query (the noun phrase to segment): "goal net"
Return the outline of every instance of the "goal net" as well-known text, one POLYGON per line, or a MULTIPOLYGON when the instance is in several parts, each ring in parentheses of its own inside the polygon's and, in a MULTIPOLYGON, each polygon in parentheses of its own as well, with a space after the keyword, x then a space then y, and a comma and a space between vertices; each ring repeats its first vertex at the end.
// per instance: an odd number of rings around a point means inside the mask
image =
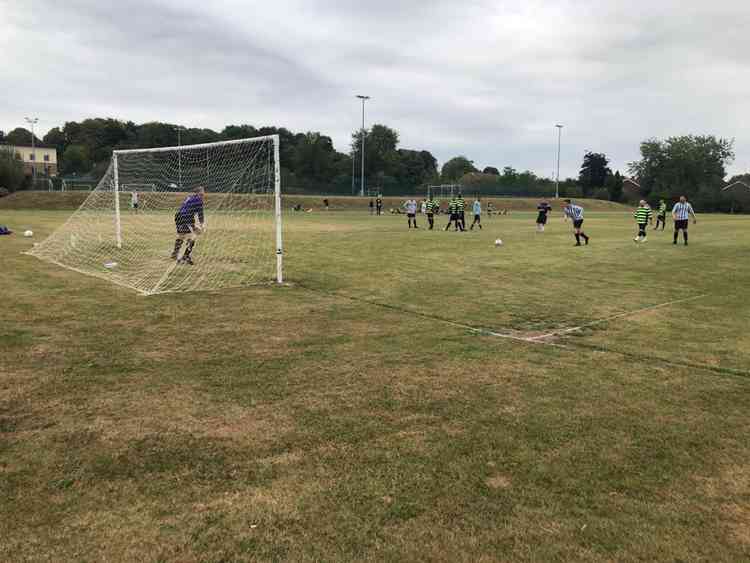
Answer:
POLYGON ((114 151, 109 169, 84 203, 63 225, 29 253, 36 257, 82 273, 100 277, 146 294, 217 289, 282 280, 282 258, 279 137, 274 135, 232 141, 164 148, 114 151), (138 191, 138 206, 130 205, 133 191, 138 191))

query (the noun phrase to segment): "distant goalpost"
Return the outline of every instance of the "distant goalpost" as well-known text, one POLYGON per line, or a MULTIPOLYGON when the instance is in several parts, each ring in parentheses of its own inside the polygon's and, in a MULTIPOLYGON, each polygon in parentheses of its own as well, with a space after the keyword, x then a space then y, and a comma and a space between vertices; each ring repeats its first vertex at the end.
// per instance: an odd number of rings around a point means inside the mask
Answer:
POLYGON ((283 253, 279 148, 279 135, 175 147, 113 151, 111 164, 99 183, 82 205, 62 226, 28 253, 34 256, 81 273, 99 277, 148 295, 160 293, 219 289, 274 281, 283 283, 283 253), (179 263, 170 257, 177 236, 175 215, 185 201, 203 187, 205 232, 195 229, 194 265, 179 263), (133 192, 139 192, 139 213, 121 213, 129 206, 133 192))
POLYGON ((156 184, 150 183, 133 183, 129 184, 123 184, 121 187, 122 191, 131 193, 138 192, 138 193, 145 192, 153 192, 157 191, 156 184))
POLYGON ((443 185, 432 185, 427 187, 427 199, 433 198, 434 199, 442 199, 451 198, 462 191, 462 186, 453 184, 445 184, 443 185))

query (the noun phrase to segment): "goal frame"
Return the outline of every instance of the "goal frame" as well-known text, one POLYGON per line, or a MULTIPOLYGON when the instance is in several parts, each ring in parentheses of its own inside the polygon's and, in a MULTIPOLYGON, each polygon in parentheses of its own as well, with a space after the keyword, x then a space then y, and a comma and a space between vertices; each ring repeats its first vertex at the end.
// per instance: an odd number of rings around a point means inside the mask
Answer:
POLYGON ((119 197, 120 193, 118 156, 127 154, 150 153, 170 151, 177 151, 179 156, 186 151, 253 142, 273 141, 274 159, 274 220, 276 240, 276 283, 283 284, 283 241, 281 191, 279 135, 266 135, 257 137, 207 143, 154 148, 114 150, 112 155, 114 203, 115 211, 115 237, 117 248, 122 248, 122 236, 121 213, 119 197))

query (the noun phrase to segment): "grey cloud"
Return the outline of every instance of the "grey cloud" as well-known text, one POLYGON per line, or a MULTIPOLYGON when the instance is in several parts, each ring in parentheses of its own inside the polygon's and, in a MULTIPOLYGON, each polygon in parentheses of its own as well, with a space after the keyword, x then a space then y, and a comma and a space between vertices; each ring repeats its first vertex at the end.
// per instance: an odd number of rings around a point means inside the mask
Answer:
POLYGON ((750 134, 740 125, 750 119, 750 36, 742 31, 750 26, 750 9, 745 1, 729 0, 719 3, 667 0, 525 2, 383 1, 363 3, 320 0, 270 2, 231 0, 211 3, 179 0, 117 2, 79 1, 1 2, 3 70, 0 89, 13 94, 0 107, 0 128, 9 129, 21 124, 23 115, 38 114, 46 128, 86 116, 103 115, 142 121, 156 119, 218 129, 227 123, 280 124, 296 130, 320 130, 332 135, 339 150, 348 150, 351 131, 359 125, 360 108, 353 94, 369 93, 368 120, 385 123, 399 130, 404 147, 431 149, 441 161, 463 153, 481 165, 509 165, 551 175, 556 149, 554 123, 564 122, 563 175, 575 175, 585 149, 607 152, 618 169, 638 156, 638 143, 648 137, 697 132, 736 138, 737 169, 750 169, 750 134))

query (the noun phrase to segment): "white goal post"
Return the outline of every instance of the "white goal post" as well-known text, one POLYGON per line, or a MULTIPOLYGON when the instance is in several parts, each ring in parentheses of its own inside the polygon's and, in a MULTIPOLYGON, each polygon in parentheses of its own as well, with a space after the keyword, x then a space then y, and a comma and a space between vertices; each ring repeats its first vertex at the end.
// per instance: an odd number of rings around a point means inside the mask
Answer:
POLYGON ((68 221, 29 253, 73 270, 106 279, 148 295, 169 292, 220 289, 270 281, 283 282, 283 243, 279 135, 173 147, 115 150, 108 170, 92 193, 68 221), (140 192, 137 212, 122 214, 134 192, 140 192))

